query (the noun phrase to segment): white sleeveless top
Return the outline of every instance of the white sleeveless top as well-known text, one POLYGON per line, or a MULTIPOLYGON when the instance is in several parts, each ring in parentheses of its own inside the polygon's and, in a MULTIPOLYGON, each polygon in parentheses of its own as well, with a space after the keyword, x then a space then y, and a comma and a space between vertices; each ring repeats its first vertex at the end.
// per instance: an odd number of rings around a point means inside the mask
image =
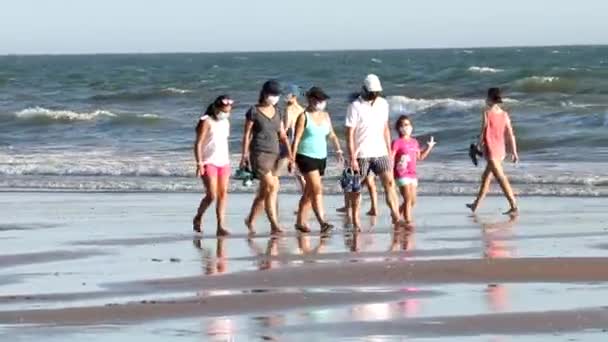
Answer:
POLYGON ((217 121, 204 114, 200 119, 202 121, 207 121, 210 127, 206 138, 203 142, 202 162, 205 164, 211 164, 218 167, 222 167, 230 164, 229 145, 228 141, 230 130, 230 124, 229 120, 221 120, 217 121))

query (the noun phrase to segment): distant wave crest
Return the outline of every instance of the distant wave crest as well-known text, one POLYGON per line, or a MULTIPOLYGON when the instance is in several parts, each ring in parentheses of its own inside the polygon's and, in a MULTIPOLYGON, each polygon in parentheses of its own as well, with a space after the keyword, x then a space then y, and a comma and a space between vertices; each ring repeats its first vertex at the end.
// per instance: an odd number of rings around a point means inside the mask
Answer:
POLYGON ((505 71, 502 69, 488 67, 472 66, 468 69, 470 72, 483 73, 499 73, 505 71))
POLYGON ((119 114, 106 110, 84 111, 80 112, 64 109, 50 109, 37 106, 35 107, 27 108, 14 113, 14 117, 17 121, 21 121, 29 123, 41 123, 39 124, 62 123, 87 122, 105 119, 118 122, 131 121, 146 121, 163 119, 157 114, 146 113, 142 114, 119 114))
MULTIPOLYGON (((481 108, 485 105, 485 101, 482 99, 463 99, 443 98, 435 99, 411 98, 404 96, 393 96, 388 98, 391 107, 391 111, 395 113, 416 112, 420 112, 435 108, 442 108, 450 110, 467 110, 477 108, 481 108)), ((505 99, 504 101, 508 103, 517 103, 518 101, 514 99, 505 99)))

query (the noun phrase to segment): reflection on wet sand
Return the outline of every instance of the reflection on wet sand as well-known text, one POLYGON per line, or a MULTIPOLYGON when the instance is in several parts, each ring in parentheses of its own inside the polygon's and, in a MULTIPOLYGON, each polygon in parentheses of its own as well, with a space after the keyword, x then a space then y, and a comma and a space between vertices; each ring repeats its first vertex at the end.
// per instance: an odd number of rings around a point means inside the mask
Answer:
MULTIPOLYGON (((202 258, 204 275, 221 275, 227 271, 227 262, 225 246, 226 238, 217 238, 215 253, 205 248, 199 238, 193 241, 195 247, 200 250, 202 258)), ((211 341, 232 341, 236 332, 235 323, 233 319, 226 317, 213 318, 203 321, 203 329, 211 341)), ((227 290, 209 290, 199 292, 197 295, 201 297, 212 295, 228 295, 234 292, 227 290)))
MULTIPOLYGON (((514 248, 511 244, 513 240, 513 228, 517 222, 517 216, 510 216, 507 220, 495 222, 489 221, 485 221, 477 216, 472 220, 481 226, 482 230, 482 239, 484 244, 483 257, 489 259, 510 258, 514 257, 514 248)), ((487 302, 490 309, 494 312, 504 312, 509 310, 509 303, 508 290, 507 286, 500 284, 489 284, 486 291, 487 295, 487 302)))
POLYGON ((393 231, 392 236, 392 242, 390 248, 390 252, 396 252, 401 250, 404 251, 413 251, 415 247, 414 230, 406 229, 401 229, 393 231))

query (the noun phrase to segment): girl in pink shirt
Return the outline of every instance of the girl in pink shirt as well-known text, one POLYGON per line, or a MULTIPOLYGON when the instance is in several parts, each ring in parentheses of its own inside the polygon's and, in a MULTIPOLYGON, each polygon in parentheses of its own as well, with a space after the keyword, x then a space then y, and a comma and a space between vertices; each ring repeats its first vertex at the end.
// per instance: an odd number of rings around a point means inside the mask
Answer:
POLYGON ((412 210, 416 202, 418 179, 417 181, 416 165, 417 161, 426 159, 429 154, 436 143, 432 136, 427 143, 427 147, 421 151, 418 141, 412 135, 413 127, 411 119, 407 115, 402 115, 397 119, 395 127, 400 137, 392 141, 392 158, 394 166, 394 177, 397 185, 403 198, 404 202, 400 207, 400 211, 407 223, 412 223, 412 210))
POLYGON ((508 113, 501 108, 502 98, 499 88, 489 88, 486 103, 487 105, 482 115, 481 131, 479 145, 483 151, 487 164, 486 168, 483 173, 481 185, 477 197, 473 203, 466 205, 475 213, 478 208, 480 203, 486 195, 493 177, 497 179, 510 205, 510 209, 505 214, 512 215, 516 215, 518 210, 514 194, 509 181, 504 172, 502 163, 506 155, 506 145, 509 144, 512 156, 512 161, 516 163, 519 159, 517 151, 516 140, 515 136, 508 113))

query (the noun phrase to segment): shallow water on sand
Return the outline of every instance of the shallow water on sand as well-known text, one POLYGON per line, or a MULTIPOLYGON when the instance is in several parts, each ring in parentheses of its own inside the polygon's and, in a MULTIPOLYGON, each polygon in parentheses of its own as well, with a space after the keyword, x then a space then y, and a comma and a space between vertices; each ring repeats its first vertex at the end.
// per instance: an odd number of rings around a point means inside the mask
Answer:
POLYGON ((587 317, 586 310, 600 310, 607 305, 608 283, 600 279, 569 281, 547 281, 525 275, 510 281, 478 280, 473 268, 462 267, 455 282, 403 278, 391 267, 445 260, 445 272, 454 272, 447 262, 527 258, 608 257, 605 239, 608 234, 607 202, 603 199, 521 198, 522 215, 517 219, 501 216, 502 199, 489 198, 479 217, 471 217, 465 210, 463 197, 421 197, 416 214, 417 222, 413 233, 394 232, 389 224, 385 207, 379 219, 365 218, 363 232, 357 234, 341 226, 343 218, 334 211, 340 204, 340 197, 327 197, 329 219, 339 227, 328 237, 297 235, 290 230, 297 196, 281 195, 281 215, 288 232, 282 237, 269 237, 264 217, 258 221, 258 236, 249 238, 241 223, 252 195, 231 195, 228 219, 233 236, 217 240, 213 235, 213 218, 210 212, 203 221, 207 230, 203 237, 190 233, 192 211, 199 198, 192 194, 10 194, 2 198, 0 234, 0 320, 2 337, 28 340, 43 337, 48 341, 103 341, 118 340, 147 341, 306 340, 385 341, 413 340, 506 341, 603 340, 601 316, 581 321, 580 325, 560 327, 559 315, 587 317), (5 311, 99 307, 110 310, 117 304, 152 305, 178 305, 193 298, 210 302, 194 313, 112 321, 69 321, 59 310, 52 326, 7 325, 5 311), (350 282, 314 276, 334 267, 337 272, 366 264, 387 269, 386 277, 376 282, 360 273, 350 282), (536 312, 547 312, 546 319, 531 316, 530 321, 538 320, 538 324, 514 329, 501 328, 536 312), (464 329, 458 320, 468 316, 488 324, 464 329), (291 284, 289 277, 311 273, 306 284, 291 284), (261 275, 261 281, 246 281, 261 275), (247 304, 260 299, 260 305, 247 304))

